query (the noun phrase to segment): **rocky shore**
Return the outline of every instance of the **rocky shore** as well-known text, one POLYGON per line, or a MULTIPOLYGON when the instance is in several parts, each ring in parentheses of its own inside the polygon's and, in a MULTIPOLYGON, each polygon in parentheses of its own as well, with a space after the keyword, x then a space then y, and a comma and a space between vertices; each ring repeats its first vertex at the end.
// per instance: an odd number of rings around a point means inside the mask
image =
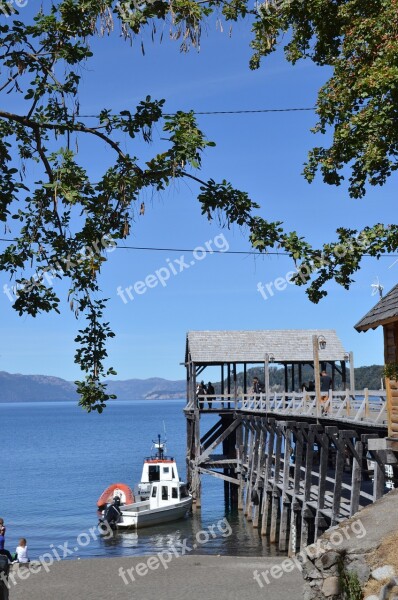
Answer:
POLYGON ((344 598, 355 600, 378 600, 383 589, 398 573, 398 488, 359 512, 350 519, 329 530, 319 539, 317 544, 309 547, 303 562, 303 572, 305 583, 304 600, 337 600, 344 598))

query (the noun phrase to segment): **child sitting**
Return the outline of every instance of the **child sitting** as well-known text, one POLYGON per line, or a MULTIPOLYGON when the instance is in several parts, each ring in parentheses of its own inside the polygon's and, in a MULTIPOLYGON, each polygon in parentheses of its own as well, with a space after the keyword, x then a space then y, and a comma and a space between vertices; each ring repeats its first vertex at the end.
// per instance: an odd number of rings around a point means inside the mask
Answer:
POLYGON ((28 557, 28 553, 27 542, 25 538, 21 538, 19 542, 19 544, 16 549, 16 560, 20 563, 29 563, 30 561, 28 557))

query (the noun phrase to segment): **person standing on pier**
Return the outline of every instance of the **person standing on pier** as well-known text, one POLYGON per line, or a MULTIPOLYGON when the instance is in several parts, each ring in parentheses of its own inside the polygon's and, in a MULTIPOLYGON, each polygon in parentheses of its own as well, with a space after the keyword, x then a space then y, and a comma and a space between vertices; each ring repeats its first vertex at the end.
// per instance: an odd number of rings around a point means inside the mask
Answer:
POLYGON ((253 384, 252 391, 255 396, 255 399, 258 400, 259 398, 259 394, 263 393, 264 389, 264 387, 260 382, 258 378, 258 377, 255 376, 253 379, 253 384))
POLYGON ((332 379, 327 373, 324 368, 321 373, 320 380, 321 401, 322 405, 322 414, 325 415, 329 413, 330 405, 326 409, 324 405, 325 405, 329 398, 329 391, 332 386, 332 379))
POLYGON ((204 401, 205 403, 204 396, 206 395, 206 391, 204 381, 202 381, 198 384, 196 392, 198 404, 199 408, 202 409, 204 408, 204 401))
POLYGON ((209 409, 213 408, 212 407, 212 402, 215 398, 215 390, 211 382, 209 381, 207 385, 206 391, 208 406, 209 409))

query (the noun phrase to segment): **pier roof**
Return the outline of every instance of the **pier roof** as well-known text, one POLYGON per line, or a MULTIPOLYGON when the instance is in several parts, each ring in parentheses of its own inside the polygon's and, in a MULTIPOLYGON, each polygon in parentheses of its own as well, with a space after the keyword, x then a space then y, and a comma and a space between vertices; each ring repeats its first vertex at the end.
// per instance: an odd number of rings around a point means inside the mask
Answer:
POLYGON ((199 365, 213 365, 229 363, 259 363, 264 362, 266 353, 273 356, 273 362, 280 363, 304 363, 313 361, 313 335, 322 336, 326 339, 326 347, 319 350, 319 359, 326 362, 343 361, 347 360, 347 354, 335 330, 329 329, 300 329, 296 330, 264 330, 242 331, 191 331, 187 333, 186 356, 186 363, 190 357, 193 362, 199 365))
POLYGON ((357 331, 366 331, 369 329, 374 329, 381 325, 393 322, 398 320, 398 285, 396 285, 388 294, 379 300, 379 302, 354 326, 357 331))

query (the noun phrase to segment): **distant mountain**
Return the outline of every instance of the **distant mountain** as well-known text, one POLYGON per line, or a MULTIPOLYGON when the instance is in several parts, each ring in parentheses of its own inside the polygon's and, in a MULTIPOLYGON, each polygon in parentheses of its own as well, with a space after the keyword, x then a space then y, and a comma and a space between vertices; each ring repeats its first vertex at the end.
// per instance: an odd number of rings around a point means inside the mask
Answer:
MULTIPOLYGON (((40 375, 25 375, 0 372, 0 402, 47 401, 77 401, 78 397, 76 393, 74 383, 55 377, 40 375)), ((160 378, 150 378, 148 379, 110 380, 108 384, 109 393, 116 395, 118 400, 132 400, 177 399, 186 397, 186 380, 172 381, 160 378)), ((383 367, 378 365, 355 368, 355 386, 357 390, 362 390, 366 387, 373 390, 380 388, 383 367)), ((284 384, 284 369, 271 367, 270 372, 270 390, 275 391, 282 391, 284 384)), ((262 382, 264 378, 264 372, 262 368, 256 367, 247 370, 247 380, 248 390, 251 386, 253 377, 257 375, 262 382)), ((303 370, 303 382, 313 378, 313 370, 306 366, 303 370)), ((243 390, 243 373, 238 373, 237 378, 238 392, 243 390)), ((336 390, 341 386, 341 377, 336 373, 336 390)), ((220 393, 221 384, 213 381, 216 393, 220 393)), ((295 386, 298 391, 297 369, 295 375, 295 386)), ((291 378, 289 372, 289 383, 291 378)))
POLYGON ((75 385, 72 383, 60 378, 40 375, 32 375, 12 374, 2 371, 0 374, 0 402, 44 401, 59 401, 76 400, 77 402, 78 397, 75 391, 75 385))
POLYGON ((115 394, 118 400, 145 399, 157 399, 186 398, 186 380, 172 381, 160 378, 150 378, 148 379, 133 379, 121 381, 115 380, 107 381, 109 393, 115 394))
MULTIPOLYGON (((362 390, 366 388, 373 390, 378 390, 381 386, 383 366, 379 365, 373 365, 369 366, 359 367, 354 369, 355 385, 356 390, 362 390)), ((284 368, 270 367, 270 391, 282 392, 284 389, 284 368)), ((260 381, 264 383, 264 367, 254 367, 247 370, 247 384, 248 390, 252 385, 253 377, 257 376, 260 381)), ((302 367, 302 381, 307 382, 314 379, 314 373, 313 369, 309 364, 302 367)), ((336 370, 335 377, 335 390, 343 389, 342 377, 336 370)), ((237 389, 243 391, 244 379, 243 373, 237 373, 237 389)), ((294 383, 296 391, 299 391, 299 387, 298 368, 295 369, 294 383)), ((292 378, 291 373, 291 369, 289 366, 288 373, 289 390, 292 378)), ((216 392, 220 392, 221 385, 217 383, 214 385, 216 392)), ((350 376, 349 369, 347 369, 347 383, 348 385, 350 376)), ((227 382, 225 379, 225 391, 227 388, 227 382)))
MULTIPOLYGON (((78 401, 74 383, 59 378, 41 375, 30 375, 12 374, 5 372, 0 372, 0 402, 49 401, 78 401)), ((110 393, 116 394, 119 400, 132 400, 178 398, 184 398, 186 394, 186 381, 170 381, 160 378, 151 378, 146 380, 136 379, 121 381, 108 381, 108 389, 110 393)))

